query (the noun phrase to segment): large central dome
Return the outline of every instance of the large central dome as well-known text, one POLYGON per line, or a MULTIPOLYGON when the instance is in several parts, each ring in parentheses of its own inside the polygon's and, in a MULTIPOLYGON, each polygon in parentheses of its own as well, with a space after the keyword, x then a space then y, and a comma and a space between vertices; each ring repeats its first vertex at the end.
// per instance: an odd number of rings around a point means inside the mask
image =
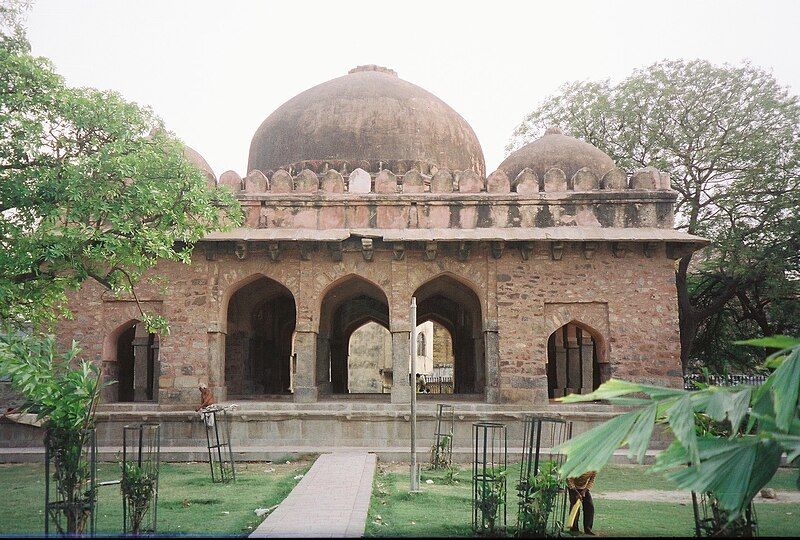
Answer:
POLYGON ((264 172, 306 161, 325 160, 344 160, 352 163, 403 160, 423 162, 453 170, 472 170, 483 176, 486 170, 481 147, 471 127, 458 113, 431 93, 398 77, 394 71, 376 66, 359 66, 346 75, 318 85, 290 99, 269 116, 256 131, 250 146, 248 171, 257 170, 264 172))

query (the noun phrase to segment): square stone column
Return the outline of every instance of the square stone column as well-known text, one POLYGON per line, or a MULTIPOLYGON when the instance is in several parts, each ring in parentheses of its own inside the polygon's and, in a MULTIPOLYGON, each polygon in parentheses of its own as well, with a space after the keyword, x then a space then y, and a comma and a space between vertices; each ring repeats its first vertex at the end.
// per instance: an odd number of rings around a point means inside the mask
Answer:
POLYGON ((148 401, 147 388, 148 390, 148 382, 147 378, 148 374, 149 336, 144 324, 138 323, 135 330, 135 336, 132 343, 134 352, 134 375, 133 379, 134 393, 134 401, 139 402, 148 401))
POLYGON ((487 403, 501 403, 500 380, 499 355, 499 332, 493 329, 484 331, 485 359, 485 394, 487 403))
MULTIPOLYGON (((208 386, 212 393, 216 402, 224 402, 227 398, 227 388, 225 382, 225 347, 226 333, 220 330, 218 324, 214 323, 210 327, 208 333, 208 386)), ((200 398, 198 392, 198 404, 200 398)))
POLYGON ((397 332, 392 332, 392 377, 391 402, 399 404, 410 403, 411 399, 410 368, 410 332, 406 331, 401 331, 397 332))
POLYGON ((296 356, 296 372, 294 376, 294 402, 302 403, 316 402, 318 397, 318 389, 316 385, 316 369, 317 343, 318 337, 316 332, 297 331, 295 335, 294 346, 294 352, 296 356))

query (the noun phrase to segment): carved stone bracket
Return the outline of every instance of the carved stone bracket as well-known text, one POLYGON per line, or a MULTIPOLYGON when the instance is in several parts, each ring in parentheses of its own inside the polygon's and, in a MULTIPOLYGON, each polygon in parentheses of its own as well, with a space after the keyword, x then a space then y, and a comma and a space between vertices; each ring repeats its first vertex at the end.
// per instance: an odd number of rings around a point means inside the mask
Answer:
POLYGON ((644 253, 646 257, 650 258, 654 257, 657 251, 658 247, 658 242, 645 242, 643 248, 644 253))
POLYGON ((592 259, 596 251, 596 244, 593 242, 583 242, 583 252, 585 259, 592 259))
POLYGON ((525 261, 529 260, 534 248, 533 242, 522 242, 519 247, 521 257, 525 261))
POLYGON ((217 249, 216 242, 205 242, 204 245, 205 257, 207 261, 211 261, 215 260, 217 249))
POLYGON ((612 250, 613 256, 617 258, 625 258, 627 251, 627 247, 624 243, 620 242, 612 242, 611 246, 612 250))
POLYGON ((277 262, 279 259, 280 247, 278 242, 269 242, 267 248, 268 246, 268 256, 272 262, 277 262))
POLYGON ((236 242, 235 247, 235 254, 238 260, 242 260, 246 259, 248 254, 248 247, 246 242, 242 241, 240 242, 236 242))
POLYGON ((365 261, 372 261, 374 253, 373 243, 373 239, 369 238, 362 238, 361 241, 362 255, 365 261))
POLYGON ((399 261, 404 259, 405 255, 405 244, 401 242, 397 242, 393 244, 393 254, 394 260, 399 261))
POLYGON ((315 250, 317 247, 308 242, 301 242, 299 246, 299 250, 300 260, 307 261, 311 259, 311 252, 315 250))
POLYGON ((505 241, 491 241, 491 254, 494 259, 501 259, 505 246, 505 241))
POLYGON ((426 261, 431 261, 435 260, 437 252, 437 244, 434 240, 429 242, 426 242, 425 247, 424 257, 426 261))
POLYGON ((458 257, 460 261, 466 261, 469 256, 471 248, 471 243, 463 241, 459 243, 458 252, 458 257))
POLYGON ((331 255, 331 259, 336 262, 341 262, 343 257, 342 254, 342 241, 336 242, 329 242, 328 246, 331 255))
POLYGON ((551 255, 553 260, 562 260, 564 248, 564 243, 560 241, 556 242, 550 242, 551 251, 551 255))

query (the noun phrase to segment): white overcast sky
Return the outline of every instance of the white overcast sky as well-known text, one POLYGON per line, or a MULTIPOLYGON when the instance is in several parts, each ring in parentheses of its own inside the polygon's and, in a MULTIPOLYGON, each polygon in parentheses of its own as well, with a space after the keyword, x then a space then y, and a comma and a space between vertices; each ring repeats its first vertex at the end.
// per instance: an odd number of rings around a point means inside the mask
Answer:
POLYGON ((517 2, 372 1, 358 2, 149 0, 36 0, 26 23, 34 53, 49 57, 70 84, 116 90, 130 100, 149 105, 165 120, 167 127, 204 156, 218 175, 229 168, 245 175, 250 138, 262 121, 286 100, 311 86, 342 75, 356 65, 372 63, 394 68, 400 77, 433 92, 456 110, 472 125, 484 149, 488 171, 494 170, 504 156, 504 147, 517 123, 544 98, 566 81, 626 77, 633 69, 667 58, 704 58, 717 63, 748 61, 771 70, 779 81, 800 92, 800 1, 568 1, 562 0, 517 2))

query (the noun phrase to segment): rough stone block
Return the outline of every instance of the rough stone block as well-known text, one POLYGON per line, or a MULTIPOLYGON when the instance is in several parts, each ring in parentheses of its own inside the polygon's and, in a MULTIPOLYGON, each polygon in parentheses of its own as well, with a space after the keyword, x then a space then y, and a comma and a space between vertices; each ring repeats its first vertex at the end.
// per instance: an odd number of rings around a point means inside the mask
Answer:
POLYGON ((431 193, 448 193, 453 192, 453 179, 452 175, 448 169, 442 168, 435 173, 431 179, 431 193))
POLYGON ((587 168, 582 168, 576 172, 572 179, 573 187, 574 191, 591 191, 599 189, 600 184, 598 179, 594 172, 593 172, 587 168))
POLYGON ((375 193, 396 193, 398 189, 397 178, 395 174, 392 171, 384 169, 378 173, 375 179, 375 193))
POLYGON ((290 193, 293 189, 293 181, 291 175, 286 171, 282 169, 278 169, 272 176, 270 186, 270 191, 273 193, 290 193))
POLYGON ((477 193, 483 191, 483 179, 478 174, 470 170, 465 171, 460 171, 456 172, 456 176, 458 187, 458 191, 464 193, 477 193))
POLYGON ((244 189, 246 193, 263 193, 268 191, 269 182, 266 176, 260 170, 253 170, 244 178, 244 189))
POLYGON ((424 178, 420 172, 415 169, 411 169, 403 176, 402 183, 402 189, 403 193, 420 193, 424 192, 425 185, 424 184, 424 178))
POLYGON ((621 190, 627 188, 627 176, 625 172, 619 169, 613 169, 606 173, 601 180, 601 189, 612 190, 621 190))
POLYGON ((560 168, 551 168, 544 174, 544 191, 549 193, 556 192, 562 192, 567 191, 567 183, 565 174, 560 168))
POLYGON ((306 192, 310 193, 318 191, 319 187, 319 181, 317 175, 312 171, 308 169, 303 169, 294 179, 294 189, 298 192, 306 192))
POLYGON ((234 171, 230 170, 225 172, 220 176, 219 183, 221 185, 225 185, 230 186, 233 191, 236 192, 241 191, 242 187, 242 179, 239 174, 234 171))
POLYGON ((647 168, 635 170, 633 176, 632 176, 630 189, 635 189, 652 190, 660 188, 660 173, 655 168, 647 167, 647 168))
POLYGON ((496 193, 507 193, 511 191, 510 180, 504 171, 498 169, 489 175, 486 180, 486 186, 487 192, 496 193))
POLYGON ((357 168, 349 175, 348 186, 348 191, 351 193, 371 193, 372 181, 370 174, 362 168, 357 168))
POLYGON ((535 172, 529 168, 524 168, 517 176, 514 181, 515 191, 521 195, 529 195, 539 192, 539 180, 535 172))
POLYGON ((334 169, 329 169, 322 178, 322 191, 329 193, 334 193, 336 194, 344 192, 344 181, 341 173, 340 173, 334 169))

